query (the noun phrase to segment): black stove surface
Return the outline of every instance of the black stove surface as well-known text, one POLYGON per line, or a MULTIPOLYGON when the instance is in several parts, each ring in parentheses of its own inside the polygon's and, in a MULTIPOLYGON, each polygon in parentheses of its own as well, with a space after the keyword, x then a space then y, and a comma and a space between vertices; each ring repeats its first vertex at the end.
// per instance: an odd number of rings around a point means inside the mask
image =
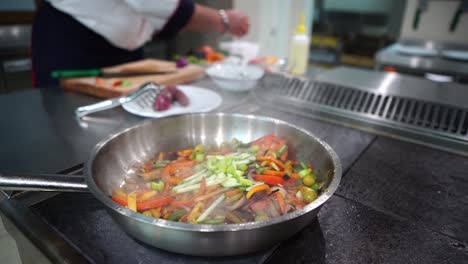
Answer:
POLYGON ((103 205, 90 194, 63 193, 35 206, 33 210, 63 235, 73 245, 92 262, 99 263, 217 263, 275 263, 279 258, 317 260, 324 259, 324 238, 319 224, 316 219, 300 233, 279 245, 266 250, 248 255, 229 257, 196 257, 177 254, 152 247, 133 239, 120 229, 107 213, 103 205), (310 245, 320 245, 314 250, 310 251, 310 245), (282 252, 289 252, 285 257, 282 252), (279 255, 273 259, 276 254, 279 255))

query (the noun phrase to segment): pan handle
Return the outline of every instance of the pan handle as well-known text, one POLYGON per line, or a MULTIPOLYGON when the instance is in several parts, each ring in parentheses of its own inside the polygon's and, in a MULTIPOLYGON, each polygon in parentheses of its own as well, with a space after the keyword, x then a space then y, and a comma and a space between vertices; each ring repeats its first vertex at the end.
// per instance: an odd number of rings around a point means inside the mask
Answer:
POLYGON ((70 175, 50 174, 4 174, 0 173, 0 189, 5 190, 14 190, 37 191, 57 191, 80 192, 89 192, 88 188, 83 176, 70 175))

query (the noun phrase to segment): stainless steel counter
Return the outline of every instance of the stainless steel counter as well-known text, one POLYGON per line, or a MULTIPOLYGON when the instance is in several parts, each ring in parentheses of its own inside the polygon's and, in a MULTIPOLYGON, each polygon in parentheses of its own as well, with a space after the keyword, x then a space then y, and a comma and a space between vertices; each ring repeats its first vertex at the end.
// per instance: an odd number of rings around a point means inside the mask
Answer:
MULTIPOLYGON (((445 59, 439 55, 435 56, 413 56, 400 53, 397 49, 398 42, 378 51, 375 56, 376 66, 377 70, 383 70, 386 66, 399 67, 409 71, 413 71, 416 73, 426 72, 430 73, 443 74, 454 76, 457 78, 464 78, 468 77, 468 62, 455 60, 445 59)), ((430 48, 435 48, 439 50, 440 47, 436 45, 431 45, 430 48)), ((410 44, 415 44, 410 42, 404 42, 410 44)))

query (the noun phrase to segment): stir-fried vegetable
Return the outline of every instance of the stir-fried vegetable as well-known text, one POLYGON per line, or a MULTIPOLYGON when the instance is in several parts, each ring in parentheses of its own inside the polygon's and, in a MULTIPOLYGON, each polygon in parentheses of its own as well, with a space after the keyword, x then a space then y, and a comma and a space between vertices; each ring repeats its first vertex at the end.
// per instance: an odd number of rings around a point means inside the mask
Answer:
POLYGON ((218 148, 206 145, 198 145, 191 149, 184 149, 172 152, 161 152, 142 166, 137 177, 127 179, 113 192, 112 199, 121 205, 150 217, 196 224, 210 224, 239 223, 265 220, 292 212, 315 200, 324 188, 324 183, 318 179, 312 165, 288 159, 290 148, 283 138, 273 135, 267 135, 248 144, 243 143, 235 139, 224 143, 218 148))

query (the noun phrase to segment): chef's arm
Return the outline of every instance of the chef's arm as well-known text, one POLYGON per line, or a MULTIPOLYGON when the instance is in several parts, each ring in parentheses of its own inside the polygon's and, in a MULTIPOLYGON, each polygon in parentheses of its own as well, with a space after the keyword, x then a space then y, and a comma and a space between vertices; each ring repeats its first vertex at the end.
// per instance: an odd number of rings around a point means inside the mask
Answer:
POLYGON ((173 37, 178 31, 193 31, 212 32, 225 33, 237 36, 243 36, 248 32, 249 28, 248 18, 242 11, 230 9, 231 10, 222 11, 198 4, 196 4, 191 0, 124 0, 127 4, 137 12, 149 17, 148 22, 154 24, 156 35, 163 37, 173 37))

